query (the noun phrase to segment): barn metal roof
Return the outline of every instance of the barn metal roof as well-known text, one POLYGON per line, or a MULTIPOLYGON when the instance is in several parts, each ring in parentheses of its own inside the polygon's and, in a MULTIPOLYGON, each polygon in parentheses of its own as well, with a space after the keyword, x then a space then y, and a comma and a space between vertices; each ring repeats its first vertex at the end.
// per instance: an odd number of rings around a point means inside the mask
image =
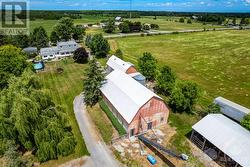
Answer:
POLYGON ((250 109, 247 108, 233 102, 226 99, 222 97, 219 97, 215 99, 214 103, 219 105, 221 109, 221 111, 222 113, 239 122, 242 120, 245 115, 250 114, 250 109))
POLYGON ((106 83, 102 86, 101 90, 102 92, 105 96, 112 104, 118 111, 121 115, 127 122, 127 123, 131 123, 131 122, 141 107, 149 101, 152 97, 156 97, 161 98, 153 92, 142 85, 128 75, 118 70, 115 70, 109 74, 106 78, 106 83))
POLYGON ((119 70, 123 72, 125 72, 132 66, 134 65, 128 62, 126 62, 117 57, 113 55, 113 56, 110 57, 107 63, 108 66, 115 70, 119 70))
POLYGON ((225 116, 221 114, 212 114, 207 116, 200 121, 192 127, 192 128, 204 137, 210 142, 231 158, 236 162, 242 166, 245 167, 250 167, 250 131, 247 130, 237 123, 233 121, 225 116))

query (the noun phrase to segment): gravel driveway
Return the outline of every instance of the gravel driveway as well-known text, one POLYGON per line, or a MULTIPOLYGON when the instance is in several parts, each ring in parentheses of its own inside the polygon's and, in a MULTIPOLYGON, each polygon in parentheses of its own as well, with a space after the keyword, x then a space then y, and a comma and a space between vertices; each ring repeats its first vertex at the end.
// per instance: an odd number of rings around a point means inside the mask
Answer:
POLYGON ((95 128, 95 126, 89 117, 89 116, 86 110, 86 106, 84 104, 83 98, 80 94, 79 96, 75 97, 73 104, 74 104, 74 110, 75 116, 77 121, 84 140, 86 144, 87 148, 91 155, 89 161, 92 161, 87 163, 88 165, 85 164, 85 166, 102 167, 117 167, 121 166, 119 162, 114 158, 112 153, 107 146, 100 137, 99 137, 95 128))

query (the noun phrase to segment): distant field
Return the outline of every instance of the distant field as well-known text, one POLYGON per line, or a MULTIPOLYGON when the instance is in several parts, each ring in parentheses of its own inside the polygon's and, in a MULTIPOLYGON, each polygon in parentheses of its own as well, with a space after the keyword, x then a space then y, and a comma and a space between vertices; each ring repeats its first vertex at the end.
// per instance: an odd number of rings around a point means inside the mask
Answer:
POLYGON ((138 57, 145 51, 151 52, 157 58, 160 65, 167 64, 173 68, 181 78, 194 80, 206 91, 201 102, 205 104, 211 103, 214 97, 222 96, 231 100, 239 103, 247 107, 250 107, 250 41, 250 30, 240 31, 232 31, 208 32, 165 35, 145 37, 134 37, 115 39, 110 40, 112 50, 119 48, 124 52, 126 60, 136 64, 138 57))
POLYGON ((204 25, 201 23, 194 22, 191 24, 186 24, 187 20, 186 18, 185 23, 179 23, 179 17, 168 17, 160 16, 155 20, 154 21, 154 16, 148 16, 146 17, 131 19, 128 20, 135 21, 139 21, 143 23, 147 23, 152 24, 152 23, 157 24, 160 26, 160 30, 173 31, 191 29, 215 28, 222 27, 217 25, 214 26, 210 24, 204 25), (176 20, 177 22, 174 21, 176 20))
MULTIPOLYGON (((138 18, 134 19, 130 19, 128 20, 135 21, 139 21, 143 23, 148 23, 153 24, 151 23, 157 24, 160 26, 160 30, 166 30, 173 31, 189 29, 197 29, 210 28, 214 28, 223 27, 218 25, 212 26, 211 24, 205 25, 201 24, 203 23, 198 23, 194 22, 191 24, 175 22, 175 20, 176 20, 180 21, 178 17, 170 17, 158 16, 156 20, 152 19, 155 17, 151 16, 147 16, 147 17, 138 18), (168 19, 169 21, 166 20, 168 19)), ((46 30, 48 34, 50 34, 52 30, 54 25, 56 24, 58 20, 33 20, 35 21, 30 21, 30 27, 31 31, 36 27, 43 26, 46 30)), ((76 24, 84 24, 91 23, 93 24, 98 23, 102 20, 107 18, 108 17, 87 16, 83 16, 83 18, 81 19, 75 19, 74 22, 76 24)), ((94 33, 103 33, 102 29, 90 28, 91 29, 87 29, 87 33, 93 34, 94 33)))
MULTIPOLYGON (((46 30, 48 34, 49 35, 53 29, 53 27, 57 22, 59 20, 33 20, 35 21, 30 21, 30 27, 31 31, 35 28, 41 26, 43 26, 46 30)), ((74 22, 76 24, 83 24, 92 23, 92 24, 100 22, 102 20, 108 18, 106 17, 89 16, 83 16, 83 18, 79 19, 75 19, 74 22)))
POLYGON ((75 159, 88 154, 88 152, 81 134, 77 124, 73 110, 73 101, 75 97, 82 92, 82 79, 84 70, 87 65, 80 65, 75 63, 70 59, 66 60, 68 61, 52 62, 46 64, 46 71, 38 74, 41 80, 48 92, 56 103, 56 104, 61 105, 66 109, 68 116, 72 129, 77 141, 77 145, 74 153, 67 157, 60 157, 59 160, 53 160, 42 164, 43 167, 58 166, 58 165, 70 160, 75 159), (60 67, 64 69, 64 72, 61 74, 57 74, 56 69, 60 67))

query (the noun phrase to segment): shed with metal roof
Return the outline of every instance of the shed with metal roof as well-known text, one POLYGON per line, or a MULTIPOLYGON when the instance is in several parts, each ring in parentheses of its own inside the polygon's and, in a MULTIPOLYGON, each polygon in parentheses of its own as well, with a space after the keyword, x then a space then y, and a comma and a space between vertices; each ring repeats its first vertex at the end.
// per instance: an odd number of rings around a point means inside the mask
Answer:
POLYGON ((236 122, 225 116, 221 114, 210 114, 205 117, 197 123, 192 127, 193 131, 192 136, 191 134, 191 139, 195 144, 199 145, 197 140, 204 139, 203 143, 200 145, 202 150, 206 151, 212 148, 211 144, 216 147, 219 151, 212 151, 218 155, 213 155, 215 161, 219 160, 219 153, 224 153, 223 157, 227 157, 225 161, 229 164, 225 166, 235 166, 250 167, 250 132, 246 129, 236 122), (208 144, 205 143, 210 143, 210 148, 206 148, 208 144), (201 137, 199 139, 199 136, 203 136, 201 137))

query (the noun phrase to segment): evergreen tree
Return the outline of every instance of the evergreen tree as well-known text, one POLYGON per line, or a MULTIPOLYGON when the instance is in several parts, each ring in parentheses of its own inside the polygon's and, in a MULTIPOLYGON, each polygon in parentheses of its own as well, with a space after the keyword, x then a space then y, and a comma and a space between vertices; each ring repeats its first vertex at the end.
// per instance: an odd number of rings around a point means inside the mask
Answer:
POLYGON ((143 56, 138 59, 138 65, 140 70, 145 77, 149 80, 154 80, 156 75, 157 67, 157 60, 153 57, 151 53, 147 52, 143 53, 143 56))
POLYGON ((99 101, 101 94, 100 89, 105 79, 103 68, 101 66, 96 60, 94 57, 93 59, 89 61, 89 66, 86 71, 85 76, 85 78, 83 82, 84 98, 85 104, 92 107, 93 106, 99 101))

